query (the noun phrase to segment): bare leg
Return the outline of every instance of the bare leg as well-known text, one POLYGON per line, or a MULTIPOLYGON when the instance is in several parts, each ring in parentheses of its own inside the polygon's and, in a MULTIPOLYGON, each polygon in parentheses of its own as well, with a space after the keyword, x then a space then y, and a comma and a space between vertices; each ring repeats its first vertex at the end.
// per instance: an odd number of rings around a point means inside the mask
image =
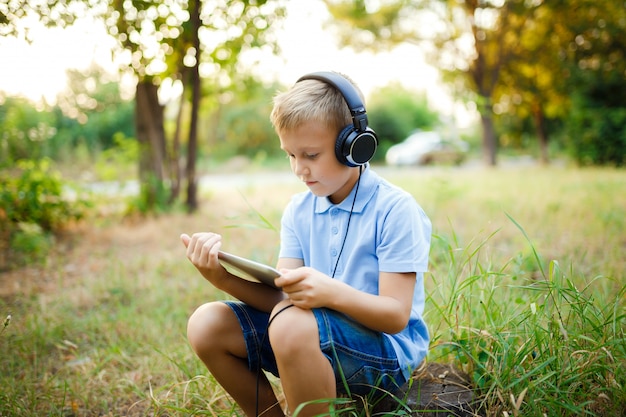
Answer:
MULTIPOLYGON (((300 404, 314 400, 335 398, 337 396, 334 373, 330 363, 321 351, 317 323, 312 311, 293 307, 280 313, 272 323, 269 330, 270 341, 275 354, 281 379, 281 383, 291 414, 300 404)), ((304 417, 328 413, 330 405, 326 402, 306 405, 298 415, 304 417)), ((278 304, 274 311, 278 311, 285 303, 278 304)))
MULTIPOLYGON (((219 302, 203 304, 193 313, 188 322, 187 335, 192 348, 218 382, 232 397, 239 405, 247 416, 254 416, 256 409, 256 395, 257 373, 248 369, 246 345, 240 325, 233 311, 226 304, 219 302)), ((261 372, 259 380, 259 414, 269 417, 285 417, 270 384, 265 375, 261 372)))

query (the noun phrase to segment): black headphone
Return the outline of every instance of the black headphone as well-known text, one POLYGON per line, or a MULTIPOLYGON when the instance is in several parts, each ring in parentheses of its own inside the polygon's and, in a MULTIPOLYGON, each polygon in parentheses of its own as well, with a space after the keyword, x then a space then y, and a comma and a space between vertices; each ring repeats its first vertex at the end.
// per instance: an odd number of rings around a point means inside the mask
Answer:
POLYGON ((350 167, 356 167, 366 164, 374 155, 376 151, 378 143, 377 135, 372 129, 368 127, 368 120, 366 110, 354 85, 347 79, 337 73, 331 72, 315 72, 300 77, 297 82, 310 79, 321 81, 332 86, 341 93, 349 108, 354 123, 343 128, 336 139, 335 152, 337 158, 341 163, 350 167))

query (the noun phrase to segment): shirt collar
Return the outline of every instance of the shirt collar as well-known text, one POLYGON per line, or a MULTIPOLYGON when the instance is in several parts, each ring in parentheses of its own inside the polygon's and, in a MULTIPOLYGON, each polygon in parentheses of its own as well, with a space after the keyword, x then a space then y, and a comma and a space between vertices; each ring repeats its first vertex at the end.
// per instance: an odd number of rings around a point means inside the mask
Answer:
POLYGON ((336 208, 348 212, 352 211, 353 212, 358 213, 362 212, 365 206, 375 193, 378 183, 378 175, 372 171, 368 164, 364 168, 360 175, 360 179, 355 184, 349 195, 339 204, 334 204, 326 197, 315 197, 315 213, 323 213, 332 208, 336 208), (357 190, 357 183, 358 185, 358 192, 355 202, 354 199, 354 195, 357 190), (353 200, 354 202, 354 208, 352 208, 353 204, 353 200))

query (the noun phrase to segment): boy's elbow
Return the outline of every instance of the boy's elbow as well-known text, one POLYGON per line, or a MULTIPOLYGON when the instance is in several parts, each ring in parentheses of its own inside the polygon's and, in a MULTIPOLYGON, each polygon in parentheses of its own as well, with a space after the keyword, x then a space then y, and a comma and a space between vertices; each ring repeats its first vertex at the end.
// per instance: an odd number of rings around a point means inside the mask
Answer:
POLYGON ((409 316, 402 315, 402 316, 397 317, 390 319, 387 323, 387 329, 384 331, 389 334, 395 334, 400 332, 405 329, 408 324, 409 320, 409 316))

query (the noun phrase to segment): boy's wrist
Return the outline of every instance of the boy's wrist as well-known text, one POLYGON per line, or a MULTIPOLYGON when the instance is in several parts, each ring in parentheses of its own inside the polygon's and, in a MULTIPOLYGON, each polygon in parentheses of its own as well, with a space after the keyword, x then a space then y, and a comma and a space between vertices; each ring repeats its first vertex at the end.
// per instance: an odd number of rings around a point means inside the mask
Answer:
POLYGON ((213 268, 204 268, 199 270, 204 279, 208 281, 215 287, 221 290, 223 285, 222 282, 226 281, 228 277, 229 273, 222 267, 219 268, 222 270, 217 270, 213 268))

